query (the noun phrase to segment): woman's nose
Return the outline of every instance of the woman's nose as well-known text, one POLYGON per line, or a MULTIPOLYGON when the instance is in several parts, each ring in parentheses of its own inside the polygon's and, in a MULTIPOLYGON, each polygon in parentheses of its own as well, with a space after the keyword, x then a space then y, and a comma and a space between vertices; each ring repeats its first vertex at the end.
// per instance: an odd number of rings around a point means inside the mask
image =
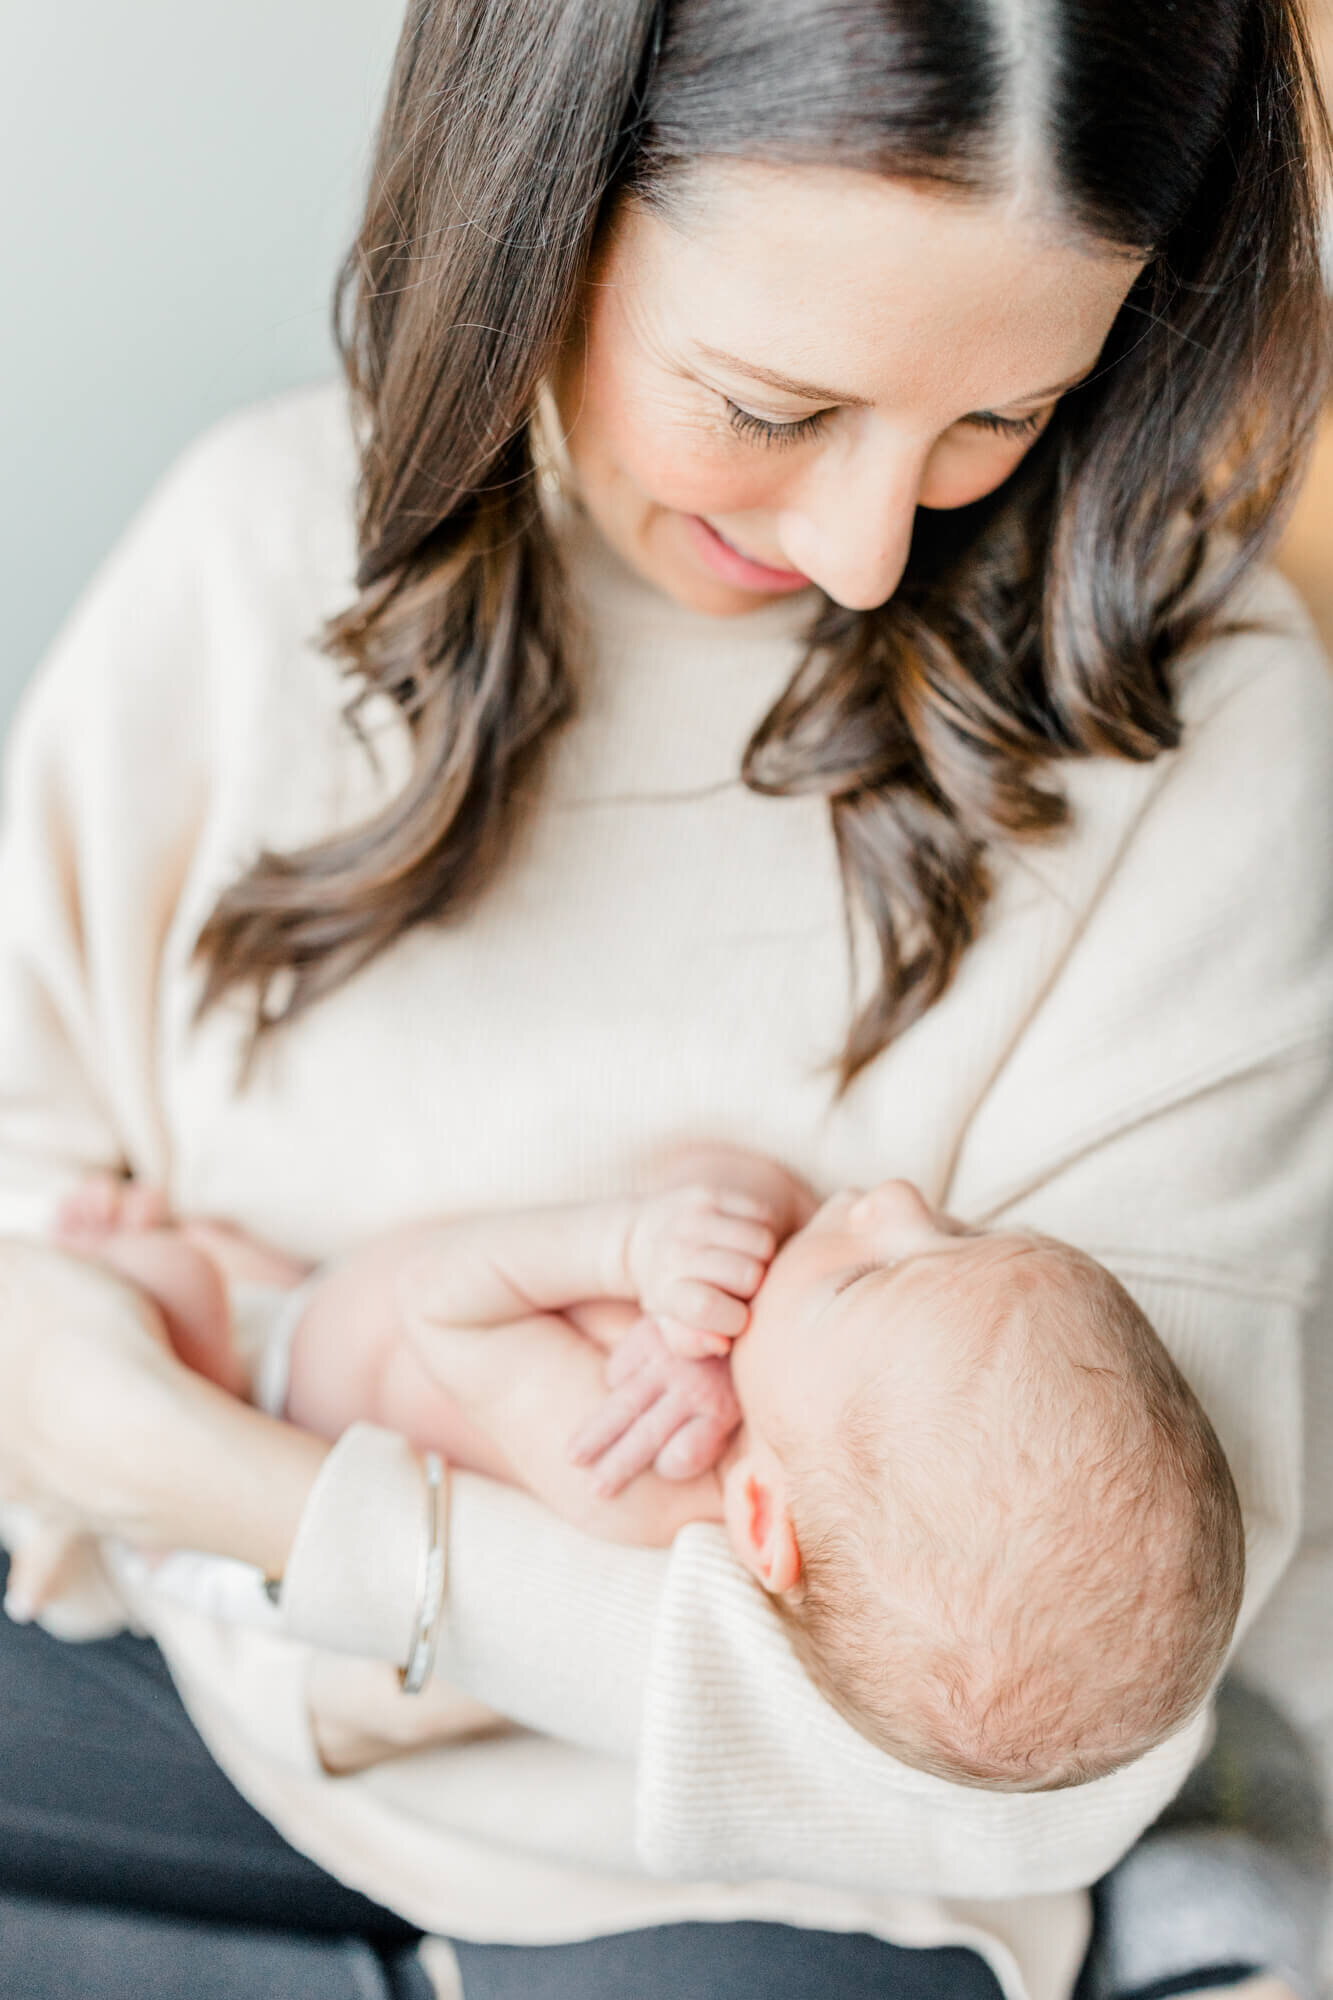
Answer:
POLYGON ((785 559, 823 589, 836 603, 855 610, 872 609, 891 598, 906 565, 927 453, 901 445, 894 449, 868 440, 850 460, 840 454, 812 467, 794 506, 779 518, 779 535, 785 559))

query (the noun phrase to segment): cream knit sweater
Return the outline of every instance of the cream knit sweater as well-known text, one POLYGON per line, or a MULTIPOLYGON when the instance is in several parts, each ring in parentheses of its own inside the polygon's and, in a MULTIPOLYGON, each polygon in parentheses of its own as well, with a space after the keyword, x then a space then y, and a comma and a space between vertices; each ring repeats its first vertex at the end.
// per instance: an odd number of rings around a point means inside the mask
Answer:
MULTIPOLYGON (((1333 709, 1316 645, 1273 585, 1250 606, 1266 627, 1215 645, 1187 672, 1185 748, 1148 766, 1091 762, 1064 767, 1075 823, 1057 843, 994 856, 997 887, 984 930, 947 998, 836 1101, 824 1066, 839 1044, 849 996, 834 850, 822 806, 749 794, 734 777, 741 746, 796 664, 802 607, 786 603, 728 623, 688 614, 649 592, 574 523, 568 557, 588 613, 578 718, 558 741, 541 812, 489 894, 459 926, 418 930, 269 1047, 243 1095, 231 1083, 245 1018, 238 1001, 193 1031, 191 945, 218 892, 264 844, 286 849, 363 818, 401 782, 405 744, 388 704, 371 707, 372 759, 339 719, 345 692, 311 637, 350 594, 354 460, 340 392, 289 398, 226 423, 186 455, 96 581, 28 697, 11 745, 0 875, 0 1230, 39 1231, 69 1183, 92 1165, 126 1163, 187 1211, 221 1214, 314 1258, 423 1210, 592 1196, 625 1186, 648 1146, 707 1134, 773 1150, 822 1188, 903 1173, 963 1217, 1022 1221, 1086 1246, 1130 1285, 1209 1408, 1238 1478, 1249 1534, 1248 1621, 1271 1594, 1299 1533, 1302 1340, 1333 1195, 1333 709)), ((140 1596, 133 1609, 164 1646, 192 1713, 225 1768, 285 1833, 329 1868, 433 1930, 475 1937, 549 1941, 676 1919, 758 1917, 983 1949, 1010 1994, 1064 2000, 1084 1945, 1087 1883, 1113 1862, 1174 1789, 1201 1741, 1202 1721, 1128 1771, 1075 1791, 1028 1797, 989 1795, 904 1770, 864 1745, 806 1684, 763 1597, 734 1566, 718 1529, 693 1528, 667 1554, 598 1546, 484 1480, 456 1480, 443 1674, 528 1727, 331 1781, 311 1749, 303 1692, 313 1644, 398 1659, 415 1604, 421 1485, 397 1441, 361 1426, 332 1453, 306 1514, 286 1582, 287 1637, 248 1630, 140 1596)), ((1319 1598, 1314 1545, 1292 1589, 1306 1597, 1304 1655, 1268 1611, 1253 1644, 1311 1721, 1329 1695, 1308 1619, 1319 1598)))

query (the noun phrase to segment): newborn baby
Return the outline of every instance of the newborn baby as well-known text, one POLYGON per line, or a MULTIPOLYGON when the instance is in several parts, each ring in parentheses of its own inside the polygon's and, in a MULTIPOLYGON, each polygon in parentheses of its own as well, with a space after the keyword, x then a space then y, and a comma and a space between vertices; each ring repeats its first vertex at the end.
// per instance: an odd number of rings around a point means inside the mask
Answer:
MULTIPOLYGON (((1237 1498, 1220 1445, 1201 1407, 1128 1293, 1089 1256, 1038 1235, 973 1230, 934 1210, 903 1180, 836 1194, 816 1210, 799 1183, 754 1155, 716 1153, 711 1181, 633 1199, 410 1225, 332 1267, 311 1294, 292 1349, 288 1415, 332 1437, 359 1417, 386 1424, 462 1465, 518 1481, 595 1532, 665 1543, 686 1520, 722 1519, 736 1554, 779 1605, 807 1671, 858 1732, 901 1761, 955 1781, 1024 1791, 1082 1782, 1127 1763, 1182 1724, 1219 1673, 1240 1600, 1244 1546, 1237 1498)), ((219 1265, 230 1261, 225 1232, 163 1228, 151 1196, 114 1197, 102 1183, 65 1213, 64 1240, 114 1263, 158 1299, 178 1349, 217 1381, 236 1386, 219 1265)))

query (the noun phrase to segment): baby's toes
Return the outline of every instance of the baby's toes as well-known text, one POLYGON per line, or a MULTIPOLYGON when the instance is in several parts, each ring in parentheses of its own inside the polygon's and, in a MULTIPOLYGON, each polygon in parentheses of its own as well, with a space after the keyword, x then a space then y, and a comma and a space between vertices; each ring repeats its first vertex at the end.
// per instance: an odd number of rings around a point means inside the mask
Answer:
POLYGON ((98 1240, 119 1227, 126 1183, 119 1177, 106 1173, 97 1173, 88 1176, 60 1202, 52 1225, 57 1240, 80 1244, 98 1240))
POLYGON ((127 1229, 146 1230, 167 1226, 172 1218, 166 1195, 161 1189, 146 1183, 133 1182, 125 1185, 121 1203, 120 1226, 127 1229))

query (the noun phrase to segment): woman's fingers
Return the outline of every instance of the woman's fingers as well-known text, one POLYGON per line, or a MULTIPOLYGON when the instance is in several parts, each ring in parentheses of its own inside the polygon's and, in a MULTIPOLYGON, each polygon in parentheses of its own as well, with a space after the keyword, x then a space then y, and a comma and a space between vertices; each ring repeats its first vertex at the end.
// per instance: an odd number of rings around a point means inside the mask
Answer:
POLYGON ((5 1614, 15 1623, 30 1623, 46 1605, 61 1595, 68 1582, 83 1560, 87 1539, 68 1527, 42 1521, 12 1554, 4 1601, 5 1614))

